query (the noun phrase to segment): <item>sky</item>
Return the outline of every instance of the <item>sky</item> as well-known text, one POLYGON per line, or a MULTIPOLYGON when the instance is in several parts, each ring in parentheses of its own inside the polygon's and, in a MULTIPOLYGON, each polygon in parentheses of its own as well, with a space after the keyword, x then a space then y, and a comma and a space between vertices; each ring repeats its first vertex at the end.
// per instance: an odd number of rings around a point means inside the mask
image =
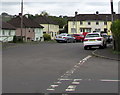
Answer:
MULTIPOLYGON (((61 16, 59 15, 68 16, 74 16, 76 10, 78 13, 79 14, 95 14, 97 10, 101 14, 111 13, 110 0, 23 0, 24 2, 23 7, 24 5, 23 13, 25 14, 29 14, 27 13, 31 14, 36 15, 34 14, 39 14, 43 11, 46 11, 49 15, 56 16, 61 16)), ((21 8, 20 4, 21 0, 2 0, 0 4, 1 4, 2 7, 0 7, 0 13, 5 12, 12 15, 17 15, 21 12, 21 8)), ((120 0, 113 0, 114 4, 114 10, 117 14, 118 12, 118 3, 120 0)))

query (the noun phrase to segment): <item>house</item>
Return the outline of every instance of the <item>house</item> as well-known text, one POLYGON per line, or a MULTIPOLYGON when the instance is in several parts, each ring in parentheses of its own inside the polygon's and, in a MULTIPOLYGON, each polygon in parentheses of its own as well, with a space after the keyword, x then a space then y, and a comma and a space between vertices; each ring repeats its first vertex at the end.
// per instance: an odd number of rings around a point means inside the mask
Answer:
POLYGON ((35 18, 34 21, 38 23, 44 27, 43 29, 43 33, 46 33, 50 35, 51 37, 51 39, 55 39, 56 36, 59 32, 59 25, 49 17, 45 16, 39 16, 35 18))
MULTIPOLYGON (((111 31, 110 30, 112 22, 111 21, 111 14, 99 14, 97 11, 96 14, 77 14, 77 11, 75 14, 75 17, 71 17, 68 21, 68 33, 71 34, 83 34, 85 32, 98 32, 103 31, 109 33, 107 34, 111 34, 111 31)), ((120 14, 114 14, 114 19, 120 19, 120 14)))
POLYGON ((0 42, 6 42, 13 41, 13 37, 15 36, 15 27, 8 23, 1 20, 0 21, 1 25, 0 26, 0 42))
POLYGON ((22 17, 18 16, 14 18, 7 22, 9 23, 15 27, 16 27, 16 36, 18 37, 22 36, 25 42, 26 41, 43 41, 44 40, 43 35, 43 26, 42 26, 38 24, 32 20, 24 16, 23 17, 23 27, 21 30, 21 18, 22 17))

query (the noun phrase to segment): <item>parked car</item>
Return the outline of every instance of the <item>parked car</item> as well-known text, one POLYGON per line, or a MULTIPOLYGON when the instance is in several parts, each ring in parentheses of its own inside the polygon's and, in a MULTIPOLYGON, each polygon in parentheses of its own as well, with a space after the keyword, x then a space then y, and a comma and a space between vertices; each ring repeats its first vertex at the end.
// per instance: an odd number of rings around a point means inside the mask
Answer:
POLYGON ((80 34, 72 34, 72 36, 76 38, 74 39, 79 42, 83 42, 84 40, 84 35, 80 34))
POLYGON ((108 35, 108 39, 107 42, 110 43, 114 40, 113 39, 112 35, 108 35))
POLYGON ((73 37, 69 34, 63 33, 61 34, 56 36, 55 40, 58 42, 68 42, 66 43, 72 42, 76 42, 75 37, 73 37))
POLYGON ((102 37, 106 38, 107 42, 107 43, 111 43, 113 38, 112 39, 112 35, 107 35, 107 33, 102 33, 102 35, 101 33, 102 37))
POLYGON ((104 48, 107 47, 107 42, 105 38, 100 35, 102 34, 98 33, 88 33, 84 39, 83 45, 84 43, 84 49, 86 50, 87 49, 95 46, 96 48, 96 46, 100 48, 104 48))

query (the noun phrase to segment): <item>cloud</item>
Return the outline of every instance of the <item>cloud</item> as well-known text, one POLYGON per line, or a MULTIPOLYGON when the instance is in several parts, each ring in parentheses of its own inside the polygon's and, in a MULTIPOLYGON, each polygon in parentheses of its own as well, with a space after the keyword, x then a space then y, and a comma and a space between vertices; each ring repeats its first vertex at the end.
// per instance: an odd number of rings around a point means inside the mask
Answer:
MULTIPOLYGON (((33 0, 24 0, 24 15, 25 13, 36 14, 40 14, 41 11, 45 11, 49 13, 51 15, 57 15, 57 16, 62 15, 66 15, 70 16, 75 14, 73 13, 76 11, 78 11, 78 13, 96 13, 94 12, 99 11, 101 13, 110 13, 110 0, 34 0, 34 3, 33 0)), ((4 3, 2 0, 2 12, 6 12, 14 15, 19 13, 20 11, 20 3, 21 5, 20 1, 22 0, 4 0, 4 3)), ((117 13, 118 9, 118 1, 120 0, 114 0, 114 9, 117 13)))

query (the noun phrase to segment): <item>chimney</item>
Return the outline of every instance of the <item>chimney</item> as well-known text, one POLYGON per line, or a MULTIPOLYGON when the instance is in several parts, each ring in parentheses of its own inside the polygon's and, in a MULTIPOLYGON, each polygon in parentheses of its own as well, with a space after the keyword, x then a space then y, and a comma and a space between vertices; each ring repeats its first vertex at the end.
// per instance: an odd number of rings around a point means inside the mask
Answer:
POLYGON ((76 10, 75 15, 76 16, 77 16, 78 12, 76 10))
POLYGON ((96 11, 96 15, 99 15, 99 11, 96 11))
POLYGON ((19 16, 22 16, 22 13, 19 13, 19 16))

